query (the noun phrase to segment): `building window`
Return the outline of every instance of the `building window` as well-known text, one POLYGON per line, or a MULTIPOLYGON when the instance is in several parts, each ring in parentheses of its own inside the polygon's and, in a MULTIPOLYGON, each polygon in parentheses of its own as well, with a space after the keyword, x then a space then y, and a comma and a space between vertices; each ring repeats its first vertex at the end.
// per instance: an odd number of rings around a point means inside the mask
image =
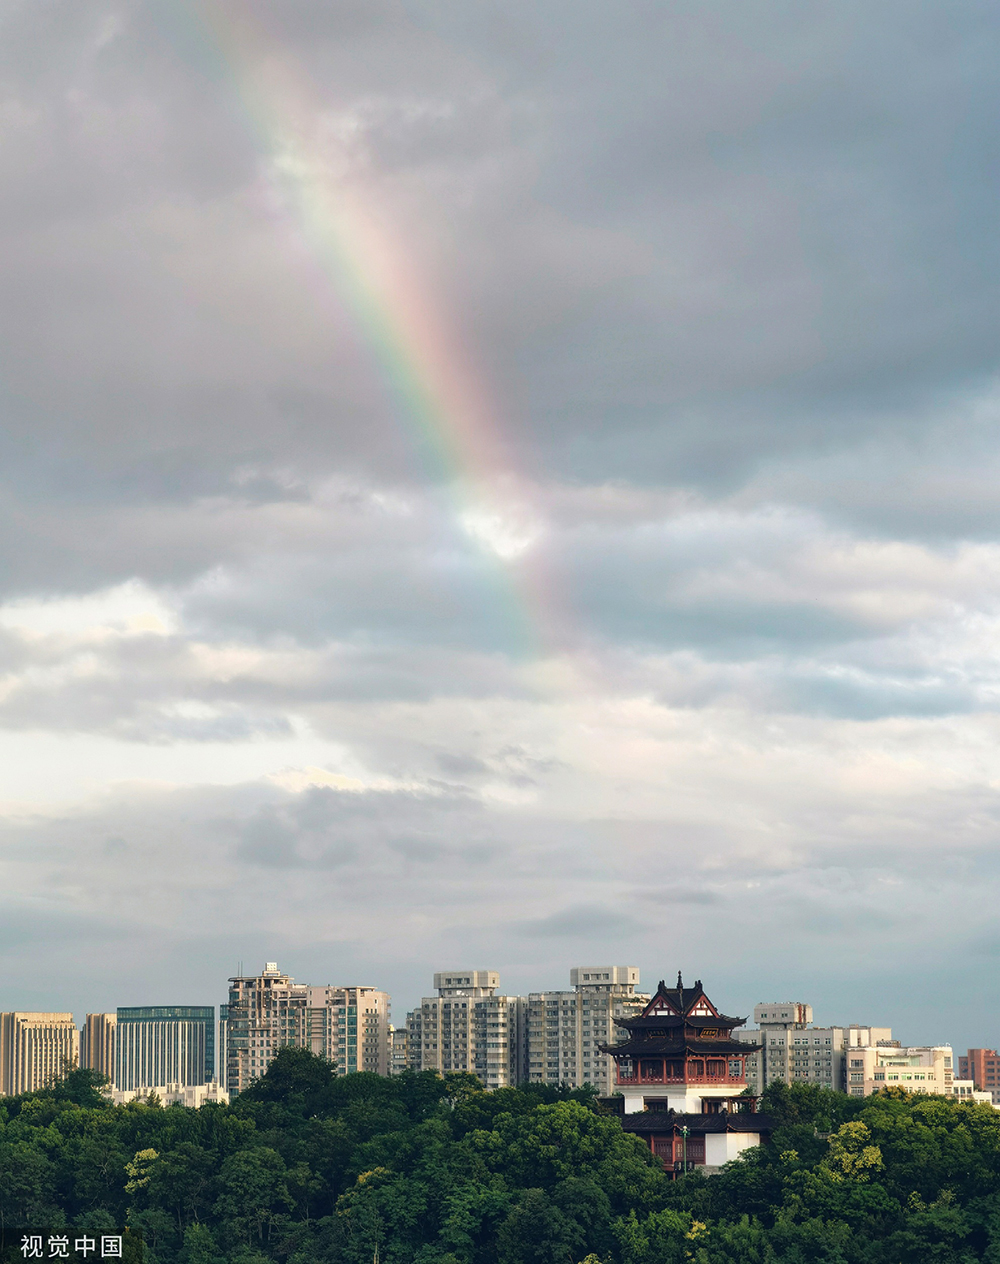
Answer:
MULTIPOLYGON (((688 1162, 701 1165, 705 1163, 705 1136, 691 1136, 689 1135, 686 1142, 686 1154, 688 1162)), ((685 1148, 683 1139, 679 1148, 682 1153, 685 1148)))

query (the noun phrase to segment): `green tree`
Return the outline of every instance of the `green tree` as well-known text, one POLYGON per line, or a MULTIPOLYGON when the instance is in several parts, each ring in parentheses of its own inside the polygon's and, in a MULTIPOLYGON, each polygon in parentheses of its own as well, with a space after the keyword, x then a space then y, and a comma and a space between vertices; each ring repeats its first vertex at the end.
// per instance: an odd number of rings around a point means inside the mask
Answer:
POLYGON ((10 1226, 38 1224, 58 1226, 64 1223, 65 1218, 56 1201, 56 1168, 43 1147, 34 1145, 28 1140, 7 1140, 0 1135, 0 1229, 10 1226))
POLYGON ((531 1188, 522 1192, 499 1227, 497 1235, 497 1250, 498 1264, 574 1264, 573 1239, 579 1236, 572 1231, 574 1227, 543 1189, 531 1188))
POLYGON ((224 1161, 219 1178, 221 1191, 213 1210, 223 1221, 231 1245, 245 1244, 248 1248, 260 1249, 268 1240, 273 1230, 293 1204, 287 1185, 285 1165, 280 1155, 269 1147, 255 1146, 237 1152, 224 1161))

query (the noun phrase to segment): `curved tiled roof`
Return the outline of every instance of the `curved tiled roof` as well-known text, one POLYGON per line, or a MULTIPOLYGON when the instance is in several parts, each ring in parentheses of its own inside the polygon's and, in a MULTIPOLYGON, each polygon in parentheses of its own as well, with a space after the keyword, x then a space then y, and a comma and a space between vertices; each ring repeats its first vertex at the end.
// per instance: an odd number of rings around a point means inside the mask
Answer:
POLYGON ((774 1127, 774 1119, 770 1115, 747 1112, 730 1112, 723 1111, 713 1114, 681 1114, 670 1111, 642 1111, 620 1117, 621 1127, 627 1132, 644 1135, 670 1132, 683 1127, 695 1134, 733 1132, 770 1133, 774 1127))
POLYGON ((735 1040, 709 1040, 685 1038, 681 1032, 674 1039, 666 1032, 661 1038, 651 1037, 630 1039, 618 1044, 599 1046, 600 1050, 613 1056, 632 1056, 637 1058, 660 1057, 668 1058, 689 1056, 700 1057, 724 1057, 732 1055, 745 1056, 759 1050, 761 1045, 735 1040))
POLYGON ((702 1016, 667 1014, 648 1014, 631 1018, 615 1017, 615 1025, 631 1030, 658 1029, 686 1026, 730 1029, 744 1025, 747 1021, 746 1017, 729 1016, 720 1014, 716 1016, 702 1016))

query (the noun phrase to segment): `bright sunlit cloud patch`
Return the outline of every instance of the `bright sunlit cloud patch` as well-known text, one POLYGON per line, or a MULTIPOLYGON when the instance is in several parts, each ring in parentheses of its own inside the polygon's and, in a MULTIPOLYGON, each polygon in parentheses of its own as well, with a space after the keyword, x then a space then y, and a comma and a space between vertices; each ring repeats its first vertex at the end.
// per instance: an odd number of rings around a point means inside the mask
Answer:
POLYGON ((98 639, 109 636, 170 635, 178 630, 177 614, 161 596, 141 580, 135 579, 113 587, 82 595, 12 601, 0 606, 0 626, 31 636, 65 636, 80 639, 98 639))

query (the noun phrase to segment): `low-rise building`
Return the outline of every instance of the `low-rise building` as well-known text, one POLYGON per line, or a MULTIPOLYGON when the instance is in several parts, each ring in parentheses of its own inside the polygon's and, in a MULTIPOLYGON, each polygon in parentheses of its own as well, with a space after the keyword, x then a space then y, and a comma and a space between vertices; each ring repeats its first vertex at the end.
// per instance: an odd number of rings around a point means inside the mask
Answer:
POLYGON ((207 1103, 224 1104, 229 1103, 229 1094, 216 1082, 197 1085, 186 1085, 174 1084, 134 1088, 124 1090, 114 1089, 110 1090, 110 1099, 114 1105, 124 1105, 134 1100, 147 1100, 155 1097, 163 1107, 179 1105, 198 1110, 207 1103))
POLYGON ((995 1050, 983 1048, 970 1048, 965 1055, 960 1056, 958 1060, 958 1074, 962 1079, 973 1081, 976 1091, 989 1092, 994 1105, 1000 1105, 1000 1057, 995 1050))
POLYGON ((650 999, 638 991, 639 969, 633 966, 574 967, 570 972, 571 990, 529 994, 527 1008, 527 1080, 578 1087, 592 1084, 600 1093, 608 1093, 613 1083, 614 1060, 601 1050, 602 1045, 619 1038, 622 1033, 616 1026, 616 1018, 633 1016, 641 1011, 650 999))
POLYGON ((79 1033, 72 1013, 60 1012, 0 1012, 0 1095, 16 1095, 40 1090, 60 1079, 79 1063, 79 1033))
POLYGON ((954 1096, 954 1061, 952 1047, 947 1045, 902 1047, 868 1045, 850 1048, 847 1058, 847 1093, 852 1096, 866 1096, 885 1088, 896 1086, 911 1092, 950 1096, 954 1096))
POLYGON ((955 1078, 952 1083, 952 1095, 961 1100, 994 1106, 992 1094, 988 1092, 977 1090, 974 1083, 971 1079, 955 1078))

